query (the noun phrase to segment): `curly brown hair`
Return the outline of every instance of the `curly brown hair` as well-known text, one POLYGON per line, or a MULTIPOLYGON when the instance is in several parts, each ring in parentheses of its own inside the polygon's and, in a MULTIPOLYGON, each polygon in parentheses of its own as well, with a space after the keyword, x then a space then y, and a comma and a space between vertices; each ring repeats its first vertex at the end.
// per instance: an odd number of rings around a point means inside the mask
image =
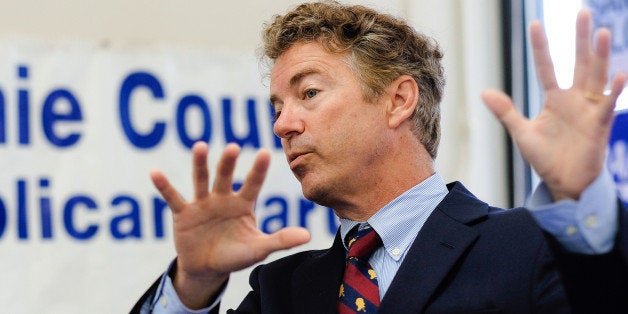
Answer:
POLYGON ((331 53, 346 53, 350 64, 363 84, 364 96, 367 100, 372 100, 382 95, 386 86, 402 75, 409 75, 417 82, 419 90, 419 101, 411 118, 414 123, 413 132, 424 146, 432 158, 436 158, 440 135, 440 103, 445 83, 443 69, 441 64, 442 54, 435 40, 416 31, 404 21, 389 15, 380 13, 360 5, 343 5, 333 0, 302 4, 284 15, 276 15, 271 23, 267 24, 263 33, 264 55, 273 62, 296 42, 318 42, 331 53))

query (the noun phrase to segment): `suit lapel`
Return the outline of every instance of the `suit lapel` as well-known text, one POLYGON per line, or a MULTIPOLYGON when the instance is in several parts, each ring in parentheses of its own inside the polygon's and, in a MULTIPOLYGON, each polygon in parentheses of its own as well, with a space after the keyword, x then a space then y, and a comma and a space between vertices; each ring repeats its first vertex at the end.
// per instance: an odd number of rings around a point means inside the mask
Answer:
POLYGON ((453 267, 467 249, 472 245, 479 235, 476 231, 466 225, 487 215, 488 206, 471 195, 461 184, 459 183, 450 186, 450 192, 430 216, 416 238, 385 295, 378 313, 414 313, 421 312, 429 302, 431 297, 453 267))
POLYGON ((293 305, 294 313, 312 314, 329 313, 336 313, 336 307, 338 300, 339 288, 344 270, 344 263, 346 253, 338 232, 331 248, 320 255, 314 257, 295 270, 295 272, 292 283, 293 305))

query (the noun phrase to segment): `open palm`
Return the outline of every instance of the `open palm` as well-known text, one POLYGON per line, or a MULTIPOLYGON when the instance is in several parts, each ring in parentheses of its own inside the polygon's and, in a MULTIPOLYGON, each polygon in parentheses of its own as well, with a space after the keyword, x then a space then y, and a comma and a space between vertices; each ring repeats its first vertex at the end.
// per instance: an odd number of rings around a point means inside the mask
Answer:
POLYGON ((302 228, 285 228, 273 234, 266 234, 258 230, 254 213, 254 206, 267 172, 270 156, 266 150, 260 151, 241 189, 236 192, 232 190, 233 174, 240 149, 236 144, 227 145, 218 164, 214 182, 210 192, 209 185, 209 172, 207 166, 207 143, 196 143, 193 148, 193 171, 194 199, 185 201, 160 171, 152 171, 151 176, 154 184, 171 208, 173 214, 175 246, 178 255, 174 286, 182 301, 189 307, 203 307, 211 296, 216 293, 232 272, 248 267, 264 259, 272 252, 293 247, 309 240, 309 232, 302 228))
POLYGON ((488 107, 505 126, 524 157, 537 172, 546 183, 555 201, 566 198, 578 199, 583 190, 598 176, 604 164, 605 152, 613 117, 613 112, 617 98, 621 92, 626 81, 626 74, 619 74, 614 77, 611 84, 611 92, 604 96, 604 90, 607 83, 610 46, 610 34, 608 30, 600 30, 596 35, 595 51, 591 42, 591 14, 583 9, 578 15, 576 29, 576 61, 572 88, 562 90, 557 83, 546 39, 541 25, 537 22, 531 23, 530 32, 537 73, 544 89, 545 95, 544 107, 538 116, 530 120, 523 117, 515 108, 510 98, 503 93, 495 90, 485 91, 482 96, 488 107))

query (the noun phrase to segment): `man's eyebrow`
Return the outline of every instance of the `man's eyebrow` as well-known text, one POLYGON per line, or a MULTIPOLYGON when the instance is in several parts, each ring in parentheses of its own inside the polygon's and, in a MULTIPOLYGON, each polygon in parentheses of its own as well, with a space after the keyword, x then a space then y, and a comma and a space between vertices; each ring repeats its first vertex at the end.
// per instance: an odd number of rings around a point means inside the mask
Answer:
POLYGON ((292 87, 297 84, 305 77, 312 74, 316 74, 320 72, 319 70, 312 68, 306 68, 301 71, 297 72, 294 76, 292 76, 289 82, 289 86, 292 87))
MULTIPOLYGON (((289 87, 291 88, 298 84, 303 78, 309 75, 320 73, 320 71, 314 68, 306 68, 298 72, 290 78, 289 83, 289 87)), ((275 102, 276 102, 280 100, 278 96, 274 94, 270 95, 270 102, 273 106, 274 108, 275 102)))

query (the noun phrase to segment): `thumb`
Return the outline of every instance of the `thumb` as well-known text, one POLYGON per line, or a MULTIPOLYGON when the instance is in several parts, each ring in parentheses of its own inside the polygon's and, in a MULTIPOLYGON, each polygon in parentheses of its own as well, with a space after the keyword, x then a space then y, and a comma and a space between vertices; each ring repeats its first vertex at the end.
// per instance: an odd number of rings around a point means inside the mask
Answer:
POLYGON ((486 89, 480 96, 488 108, 493 114, 504 126, 512 136, 525 122, 526 120, 516 109, 510 97, 501 91, 492 89, 486 89))
POLYGON ((304 228, 294 227, 288 227, 280 230, 270 235, 270 240, 266 242, 266 249, 270 252, 287 249, 300 245, 307 243, 310 239, 310 234, 308 230, 304 228))

